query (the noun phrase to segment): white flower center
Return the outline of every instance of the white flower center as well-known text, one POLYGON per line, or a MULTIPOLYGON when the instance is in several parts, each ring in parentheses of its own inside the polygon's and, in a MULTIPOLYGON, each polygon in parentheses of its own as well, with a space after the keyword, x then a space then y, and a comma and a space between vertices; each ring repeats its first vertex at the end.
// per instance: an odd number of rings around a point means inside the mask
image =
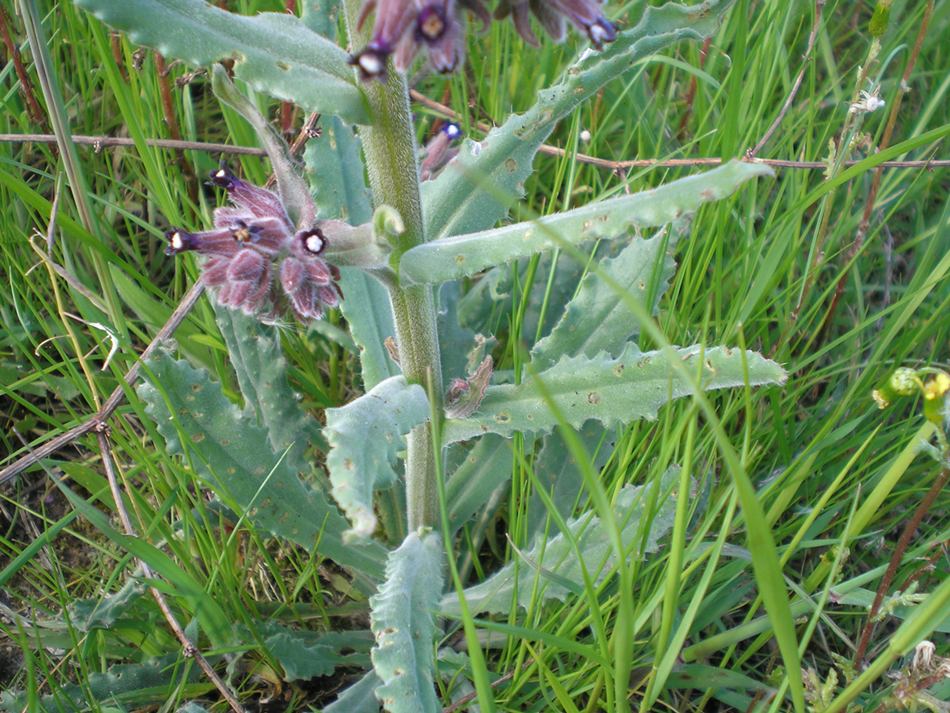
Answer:
POLYGON ((383 65, 379 58, 373 54, 364 54, 360 56, 359 61, 361 67, 367 75, 376 75, 381 73, 383 69, 383 65))
POLYGON ((317 255, 323 248, 324 244, 324 240, 317 235, 314 234, 307 237, 305 241, 305 246, 307 250, 317 255))

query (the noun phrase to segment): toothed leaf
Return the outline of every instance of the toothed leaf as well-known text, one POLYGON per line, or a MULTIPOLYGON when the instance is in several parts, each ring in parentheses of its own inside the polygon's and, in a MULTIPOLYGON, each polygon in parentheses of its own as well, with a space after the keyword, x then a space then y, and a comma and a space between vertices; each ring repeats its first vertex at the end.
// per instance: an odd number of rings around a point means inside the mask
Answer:
POLYGON ((150 381, 139 386, 138 393, 146 404, 146 412, 154 419, 168 452, 188 456, 201 480, 217 492, 224 501, 260 529, 309 549, 317 545, 318 552, 372 581, 379 577, 385 561, 385 549, 376 542, 344 544, 343 537, 348 523, 323 494, 305 485, 288 462, 271 449, 267 431, 228 400, 206 371, 198 370, 160 350, 147 364, 150 381))
POLYGON ((311 30, 300 19, 285 13, 262 13, 252 17, 230 13, 201 0, 75 0, 77 5, 91 12, 106 24, 127 33, 134 43, 153 47, 166 57, 179 59, 193 66, 208 66, 220 60, 233 59, 235 76, 245 81, 255 89, 282 100, 292 101, 309 111, 340 115, 356 122, 366 122, 367 114, 362 92, 356 85, 353 71, 347 62, 348 54, 333 42, 311 30))
MULTIPOLYGON (((594 356, 601 351, 616 354, 630 338, 639 333, 639 324, 616 289, 597 274, 590 272, 584 278, 577 294, 567 305, 564 313, 550 334, 538 342, 531 351, 532 362, 539 370, 551 366, 564 354, 594 356)), ((599 266, 607 275, 623 287, 628 296, 642 303, 647 302, 647 309, 653 313, 674 272, 675 266, 665 234, 661 233, 650 239, 634 238, 617 257, 603 260, 599 266)))
POLYGON ((429 416, 429 405, 425 390, 417 384, 408 384, 403 376, 397 376, 380 383, 369 392, 341 408, 326 409, 327 423, 325 432, 331 447, 327 458, 332 494, 352 523, 352 528, 346 536, 365 538, 372 534, 376 526, 376 517, 373 510, 373 493, 375 489, 392 485, 399 477, 394 465, 405 435, 415 426, 425 422, 429 416))
POLYGON ((742 183, 755 177, 773 175, 771 169, 761 164, 732 161, 711 171, 677 180, 651 190, 597 202, 573 210, 503 227, 431 241, 408 250, 400 260, 400 279, 407 284, 444 282, 475 274, 487 268, 568 244, 576 246, 598 238, 613 239, 627 235, 631 229, 664 225, 696 210, 704 203, 721 199, 735 192, 742 183))
POLYGON ((244 642, 260 640, 271 656, 276 659, 284 670, 286 681, 308 680, 317 677, 330 675, 340 666, 351 666, 368 665, 372 637, 368 631, 319 632, 293 628, 273 621, 261 621, 255 623, 253 632, 249 627, 242 625, 237 628, 244 642))
POLYGON ((269 443, 275 454, 286 454, 286 460, 291 467, 299 471, 309 470, 310 466, 303 460, 304 452, 311 443, 318 442, 325 450, 325 445, 316 420, 301 407, 299 395, 292 389, 288 380, 288 364, 281 348, 279 332, 274 328, 264 324, 240 311, 215 305, 217 323, 227 346, 229 357, 245 401, 245 412, 255 418, 266 430, 269 443))
POLYGON ((384 684, 374 691, 388 713, 436 713, 441 710, 434 688, 434 645, 435 627, 433 612, 442 592, 442 537, 434 532, 421 538, 417 533, 410 533, 399 548, 390 554, 386 569, 386 577, 377 594, 370 598, 372 630, 376 637, 376 645, 371 652, 374 670, 384 684))
MULTIPOLYGON (((692 386, 671 366, 668 355, 661 351, 643 353, 631 342, 616 359, 602 353, 595 357, 566 357, 550 368, 526 379, 520 385, 503 385, 490 387, 476 414, 471 418, 445 421, 443 442, 463 440, 488 433, 510 436, 516 432, 546 432, 558 425, 558 415, 573 427, 579 428, 588 420, 596 420, 608 427, 625 424, 638 419, 655 419, 659 408, 670 400, 692 394, 692 386), (539 380, 555 404, 552 410, 542 393, 539 380)), ((746 384, 743 362, 747 364, 749 385, 784 383, 786 375, 780 366, 756 353, 717 347, 704 350, 699 346, 675 349, 675 358, 680 360, 695 378, 697 371, 697 359, 703 357, 701 388, 706 391, 746 384)))
MULTIPOLYGON (((88 710, 91 700, 103 704, 122 704, 136 708, 166 703, 184 683, 197 683, 201 678, 201 671, 195 666, 184 666, 181 655, 177 653, 139 663, 112 665, 106 673, 91 672, 82 685, 71 684, 57 687, 56 695, 44 696, 37 701, 41 711, 88 710)), ((0 711, 15 713, 30 709, 27 694, 8 690, 0 693, 0 711)))
POLYGON ((557 123, 611 80, 621 76, 641 59, 681 39, 699 39, 711 35, 718 26, 720 16, 732 1, 708 0, 697 5, 685 6, 670 3, 659 8, 647 7, 638 25, 618 34, 617 39, 599 52, 587 51, 564 73, 558 83, 539 93, 537 103, 523 114, 513 115, 501 126, 491 130, 481 142, 465 141, 455 159, 449 162, 437 178, 421 184, 427 235, 437 238, 487 229, 505 217, 512 202, 524 194, 524 182, 530 176, 534 157, 557 123))

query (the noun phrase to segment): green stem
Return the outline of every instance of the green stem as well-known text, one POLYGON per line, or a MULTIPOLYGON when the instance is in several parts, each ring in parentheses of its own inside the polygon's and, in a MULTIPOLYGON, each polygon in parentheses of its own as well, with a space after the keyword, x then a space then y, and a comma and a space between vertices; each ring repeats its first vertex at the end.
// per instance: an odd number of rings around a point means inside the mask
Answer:
MULTIPOLYGON (((391 264, 396 266, 405 251, 426 241, 421 204, 415 137, 410 111, 408 89, 405 78, 390 67, 386 82, 373 80, 363 85, 373 123, 359 128, 375 207, 386 204, 396 209, 404 221, 405 231, 394 246, 391 264)), ((442 413, 441 395, 443 391, 434 296, 431 287, 419 285, 403 288, 397 282, 389 286, 401 367, 408 381, 420 384, 440 402, 433 404, 433 413, 442 413)), ((438 521, 435 456, 430 425, 414 428, 407 438, 406 487, 409 532, 424 526, 436 528, 438 521)), ((344 4, 349 42, 354 50, 362 46, 368 38, 355 28, 362 0, 345 0, 344 4)))

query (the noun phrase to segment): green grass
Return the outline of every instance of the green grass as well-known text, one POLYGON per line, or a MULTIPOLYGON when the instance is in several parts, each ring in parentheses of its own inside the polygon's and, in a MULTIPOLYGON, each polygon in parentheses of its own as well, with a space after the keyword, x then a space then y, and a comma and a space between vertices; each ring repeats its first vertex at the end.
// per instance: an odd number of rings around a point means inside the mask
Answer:
MULTIPOLYGON (((889 594, 918 572, 917 592, 932 594, 923 605, 898 609, 876 627, 862 678, 845 680, 868 610, 901 529, 941 469, 916 447, 924 425, 919 398, 878 411, 869 393, 898 365, 947 367, 950 359, 950 175, 946 170, 886 169, 864 242, 852 260, 850 251, 874 177, 870 161, 827 178, 820 171, 785 169, 701 210, 675 252, 678 268, 643 347, 693 343, 743 345, 774 355, 791 375, 785 387, 717 393, 706 402, 681 401, 664 409, 659 419, 610 433, 578 496, 577 509, 601 508, 626 484, 654 484, 671 463, 683 464, 694 479, 691 497, 680 497, 673 531, 658 554, 628 564, 564 603, 536 603, 504 621, 483 617, 445 624, 449 643, 481 641, 485 656, 471 658, 478 690, 507 674, 492 690, 497 711, 618 710, 624 700, 638 710, 789 710, 800 689, 784 668, 780 644, 799 646, 802 664, 823 682, 837 669, 831 697, 856 695, 856 710, 893 710, 894 675, 910 670, 906 650, 927 637, 947 656, 948 498, 939 495, 901 561, 889 594), (845 292, 829 319, 829 307, 840 279, 845 292), (775 617, 784 600, 795 619, 775 617), (763 695, 764 687, 783 688, 779 699, 763 695)), ((0 144, 0 453, 10 460, 85 419, 107 397, 197 277, 192 262, 163 257, 163 229, 206 225, 215 199, 201 184, 218 157, 192 150, 182 155, 146 146, 145 138, 168 138, 152 54, 133 68, 134 45, 120 37, 117 67, 108 29, 67 3, 43 3, 50 56, 72 133, 131 136, 135 148, 76 151, 96 229, 85 226, 64 178, 63 161, 49 144, 0 144), (60 198, 52 258, 83 290, 61 278, 30 244, 43 247, 58 183, 60 198), (108 324, 121 344, 108 369, 109 335, 91 323, 108 324)), ((274 542, 250 527, 224 530, 184 463, 171 456, 132 392, 110 423, 113 452, 142 541, 135 545, 103 531, 119 527, 94 436, 82 438, 0 489, 0 687, 54 695, 115 663, 175 653, 179 647, 151 599, 143 596, 113 629, 81 630, 74 604, 120 590, 135 569, 134 553, 157 570, 183 624, 197 616, 245 624, 253 632, 233 667, 231 682, 248 707, 277 692, 282 668, 263 643, 262 620, 276 620, 317 631, 366 628, 365 597, 318 555, 274 542), (62 482, 99 509, 107 523, 78 512, 56 485, 62 482)), ((699 169, 634 170, 623 176, 577 161, 574 151, 609 159, 738 156, 758 141, 779 111, 799 70, 813 18, 809 3, 739 1, 701 59, 699 43, 684 43, 636 68, 560 125, 550 142, 569 150, 566 157, 540 156, 528 185, 525 215, 542 214, 653 186, 699 169)), ((876 61, 869 63, 868 4, 830 1, 798 97, 760 157, 823 160, 847 124, 859 66, 878 82, 887 105, 850 127, 868 135, 846 158, 873 158, 922 19, 923 3, 895 3, 876 61)), ((458 111, 465 131, 525 109, 571 59, 581 42, 526 48, 507 24, 496 24, 483 36, 471 36, 468 66, 458 77, 425 79, 417 89, 458 111)), ((945 157, 950 121, 950 3, 937 2, 890 143, 909 158, 945 157)), ((543 477, 533 443, 517 437, 509 491, 495 510, 460 532, 454 575, 471 584, 527 549, 528 504, 543 477)), ((349 349, 315 331, 287 330, 283 337, 296 388, 315 415, 361 392, 358 363, 349 349)), ((496 305, 490 321, 500 337, 494 352, 499 370, 521 366, 539 328, 538 312, 553 284, 548 260, 534 260, 516 278, 513 300, 496 305)), ((255 145, 252 130, 215 100, 204 76, 172 91, 182 138, 255 145)), ((183 356, 207 368, 238 394, 210 305, 202 300, 176 334, 183 356)), ((178 687, 125 703, 131 708, 157 702, 170 711, 189 699, 227 710, 192 663, 179 659, 178 687)), ((0 133, 47 131, 30 119, 10 63, 0 67, 0 133)), ((303 684, 281 685, 278 711, 326 704, 353 668, 303 684)), ((264 160, 245 156, 239 170, 258 182, 268 175, 264 160)), ((278 2, 242 0, 228 6, 245 14, 280 7, 278 2)), ((611 5, 611 16, 635 22, 641 4, 611 5)), ((220 642, 201 639, 201 648, 225 669, 220 642)), ((429 135, 431 113, 416 106, 420 136, 429 135)), ((25 46, 24 25, 14 18, 12 33, 25 46)), ((260 96, 260 105, 276 117, 277 104, 260 96)), ((591 458, 600 444, 576 442, 591 458)), ((193 69, 175 64, 172 80, 193 69)), ((23 49, 37 91, 30 51, 23 49)))

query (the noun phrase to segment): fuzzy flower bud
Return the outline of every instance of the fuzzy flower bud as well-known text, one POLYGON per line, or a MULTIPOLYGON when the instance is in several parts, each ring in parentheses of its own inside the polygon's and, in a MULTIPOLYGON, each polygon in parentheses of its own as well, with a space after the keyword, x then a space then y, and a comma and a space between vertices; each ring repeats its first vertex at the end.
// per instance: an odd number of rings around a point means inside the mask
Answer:
POLYGON ((920 381, 915 370, 904 367, 895 370, 879 388, 872 391, 872 397, 880 409, 886 408, 896 397, 912 395, 920 388, 920 381))
POLYGON ((171 255, 192 251, 203 257, 201 278, 220 304, 271 320, 286 306, 303 322, 320 318, 326 308, 337 306, 341 295, 337 282, 340 272, 320 257, 328 241, 318 225, 299 231, 295 229, 280 198, 275 193, 240 179, 223 165, 209 176, 212 183, 225 189, 232 204, 214 209, 214 229, 194 233, 175 228, 167 234, 166 254, 171 255))
POLYGON ((422 181, 430 180, 443 167, 458 154, 458 149, 452 145, 462 134, 460 127, 456 124, 451 122, 443 125, 437 133, 425 146, 423 159, 420 168, 420 177, 422 181))

